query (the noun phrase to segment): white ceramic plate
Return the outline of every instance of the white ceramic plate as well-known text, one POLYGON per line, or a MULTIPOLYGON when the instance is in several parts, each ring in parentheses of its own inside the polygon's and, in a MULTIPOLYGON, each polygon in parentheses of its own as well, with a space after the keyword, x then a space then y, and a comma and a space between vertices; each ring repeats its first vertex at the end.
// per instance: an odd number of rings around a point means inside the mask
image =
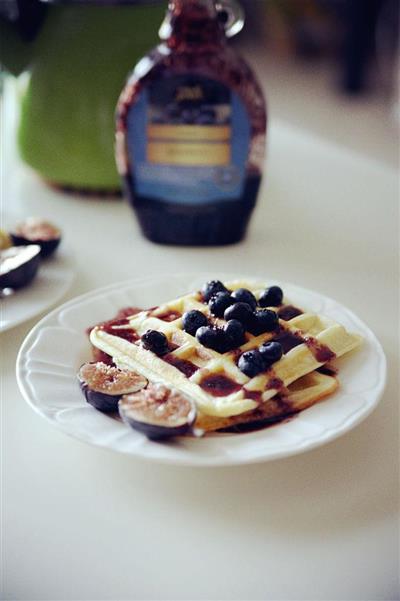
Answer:
MULTIPOLYGON (((17 379, 23 395, 33 409, 67 434, 89 443, 135 456, 166 463, 199 466, 231 465, 264 461, 296 454, 321 445, 347 432, 368 415, 379 401, 384 387, 386 375, 386 361, 380 345, 373 333, 353 313, 333 300, 311 291, 287 283, 269 282, 280 285, 291 302, 310 311, 324 314, 340 322, 350 330, 361 334, 365 340, 362 348, 342 359, 339 376, 341 385, 338 391, 326 400, 300 413, 293 419, 272 427, 246 434, 214 434, 201 438, 182 437, 167 443, 152 442, 123 423, 97 411, 87 404, 79 388, 76 373, 80 365, 91 358, 90 346, 85 331, 88 326, 111 318, 122 308, 127 306, 150 307, 200 287, 211 276, 202 274, 153 277, 116 284, 79 297, 56 309, 38 323, 23 342, 17 361, 17 379)), ((232 275, 214 274, 225 280, 233 279, 232 275)))
POLYGON ((73 278, 73 272, 69 264, 69 259, 62 254, 57 253, 55 256, 45 260, 40 265, 37 274, 32 282, 27 286, 15 291, 13 295, 0 300, 0 332, 7 330, 35 316, 53 305, 63 296, 70 286, 73 278))

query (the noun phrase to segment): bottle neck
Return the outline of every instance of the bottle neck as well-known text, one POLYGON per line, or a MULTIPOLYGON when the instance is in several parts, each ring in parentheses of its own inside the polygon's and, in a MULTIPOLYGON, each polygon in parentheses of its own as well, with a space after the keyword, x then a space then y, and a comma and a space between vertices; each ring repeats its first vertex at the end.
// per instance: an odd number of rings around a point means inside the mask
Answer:
POLYGON ((203 49, 208 48, 215 48, 223 46, 226 41, 224 29, 218 18, 218 13, 215 6, 214 0, 170 0, 166 17, 160 29, 160 36, 171 49, 194 49, 200 47, 203 49))

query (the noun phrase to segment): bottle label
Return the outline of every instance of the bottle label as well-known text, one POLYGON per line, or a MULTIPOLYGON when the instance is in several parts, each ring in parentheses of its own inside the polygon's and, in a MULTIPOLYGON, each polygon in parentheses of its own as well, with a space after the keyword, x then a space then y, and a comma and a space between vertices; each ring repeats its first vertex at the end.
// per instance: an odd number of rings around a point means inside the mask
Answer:
POLYGON ((217 200, 233 200, 241 197, 246 177, 246 162, 248 157, 250 137, 250 125, 247 112, 238 95, 220 82, 196 75, 180 75, 160 79, 148 85, 140 94, 128 113, 127 124, 127 143, 136 193, 141 196, 183 204, 207 203, 217 200))

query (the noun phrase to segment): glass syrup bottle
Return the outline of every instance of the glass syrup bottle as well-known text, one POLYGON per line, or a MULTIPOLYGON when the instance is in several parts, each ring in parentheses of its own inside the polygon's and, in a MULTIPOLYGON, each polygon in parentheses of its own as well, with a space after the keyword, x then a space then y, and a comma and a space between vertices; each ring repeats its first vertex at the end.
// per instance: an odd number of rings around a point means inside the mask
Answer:
POLYGON ((261 179, 265 148, 266 116, 265 102, 260 86, 248 65, 227 43, 227 36, 240 29, 240 21, 227 12, 229 22, 223 25, 217 9, 224 5, 213 0, 172 0, 169 4, 166 17, 160 29, 161 44, 140 60, 129 77, 117 105, 116 150, 117 167, 122 177, 126 194, 136 213, 143 233, 149 239, 158 243, 184 245, 220 245, 238 242, 245 234, 248 222, 256 201, 261 179))

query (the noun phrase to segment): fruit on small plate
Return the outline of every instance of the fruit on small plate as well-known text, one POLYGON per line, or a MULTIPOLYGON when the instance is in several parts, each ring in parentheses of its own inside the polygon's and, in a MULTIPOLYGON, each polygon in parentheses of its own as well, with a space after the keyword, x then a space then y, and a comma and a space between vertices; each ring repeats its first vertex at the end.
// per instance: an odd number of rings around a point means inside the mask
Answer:
POLYGON ((107 413, 118 412, 118 402, 122 395, 136 392, 147 385, 147 378, 128 370, 122 370, 114 366, 101 362, 84 363, 80 369, 78 375, 79 383, 88 403, 98 410, 107 413))
POLYGON ((138 392, 122 396, 118 405, 121 418, 134 429, 140 431, 152 440, 161 440, 172 437, 186 434, 191 430, 196 418, 196 409, 194 403, 187 397, 177 390, 172 390, 161 384, 147 384, 149 385, 138 392))
POLYGON ((4 289, 7 288, 15 289, 23 287, 30 283, 35 276, 39 267, 40 261, 40 246, 35 244, 22 247, 13 246, 4 250, 0 251, 0 288, 4 289))
POLYGON ((20 246, 34 244, 38 244, 40 247, 42 257, 47 257, 54 253, 61 241, 61 230, 53 224, 45 220, 34 217, 29 217, 28 219, 18 224, 10 234, 12 241, 15 246, 20 246))

